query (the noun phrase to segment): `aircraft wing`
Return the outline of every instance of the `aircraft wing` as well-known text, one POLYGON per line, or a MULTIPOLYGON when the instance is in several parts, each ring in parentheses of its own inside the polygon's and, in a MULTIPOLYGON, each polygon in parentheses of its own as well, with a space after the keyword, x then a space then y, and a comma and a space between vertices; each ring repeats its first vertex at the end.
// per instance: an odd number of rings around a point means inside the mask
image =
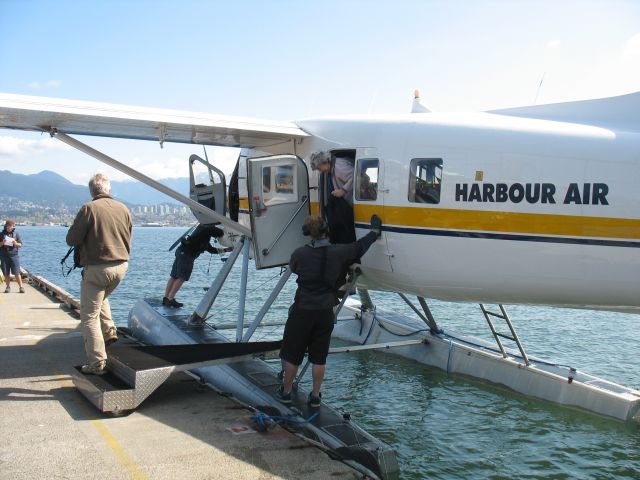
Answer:
POLYGON ((523 117, 591 125, 603 127, 619 131, 640 132, 640 92, 599 99, 520 107, 489 111, 490 113, 523 117))
POLYGON ((62 133, 71 134, 158 141, 237 147, 257 148, 270 146, 308 136, 304 131, 292 122, 271 121, 252 118, 215 115, 185 111, 180 111, 81 101, 0 93, 0 128, 23 130, 49 131, 53 128, 62 133))

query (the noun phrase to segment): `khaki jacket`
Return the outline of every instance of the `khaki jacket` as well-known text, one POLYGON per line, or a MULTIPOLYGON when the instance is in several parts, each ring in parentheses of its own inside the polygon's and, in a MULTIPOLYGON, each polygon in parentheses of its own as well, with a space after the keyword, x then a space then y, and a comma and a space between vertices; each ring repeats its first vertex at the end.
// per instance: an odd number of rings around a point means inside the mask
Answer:
POLYGON ((67 245, 79 248, 79 259, 82 266, 101 264, 117 261, 128 261, 131 244, 132 222, 130 213, 126 206, 107 195, 98 195, 90 202, 82 206, 68 232, 66 238, 67 245))

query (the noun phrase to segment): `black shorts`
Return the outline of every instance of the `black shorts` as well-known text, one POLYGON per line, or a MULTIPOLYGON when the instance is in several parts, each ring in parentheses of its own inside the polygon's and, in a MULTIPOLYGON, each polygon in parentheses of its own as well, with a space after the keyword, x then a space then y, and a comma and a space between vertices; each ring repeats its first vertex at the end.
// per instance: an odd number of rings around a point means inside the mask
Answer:
POLYGON ((300 365, 304 358, 305 353, 308 349, 309 362, 316 365, 325 365, 328 353, 331 336, 334 325, 334 316, 333 309, 315 310, 302 310, 293 305, 290 309, 283 336, 283 342, 280 352, 280 358, 295 365, 300 365))
POLYGON ((173 278, 179 278, 183 279, 187 282, 189 280, 193 269, 195 258, 192 257, 183 252, 179 247, 175 254, 175 259, 171 271, 170 276, 173 278))
POLYGON ((0 255, 0 261, 3 275, 8 278, 11 273, 15 276, 20 275, 20 261, 18 255, 0 255))

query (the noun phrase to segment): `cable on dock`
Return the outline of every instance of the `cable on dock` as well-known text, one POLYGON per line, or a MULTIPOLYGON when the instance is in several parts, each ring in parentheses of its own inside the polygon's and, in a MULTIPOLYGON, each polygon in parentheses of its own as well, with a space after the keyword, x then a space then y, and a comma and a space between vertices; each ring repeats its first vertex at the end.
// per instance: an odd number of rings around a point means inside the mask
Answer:
POLYGON ((248 418, 254 422, 255 427, 258 431, 265 432, 271 430, 277 425, 285 424, 298 425, 304 425, 309 423, 319 415, 318 411, 312 415, 307 419, 300 420, 292 417, 292 415, 282 416, 269 415, 256 409, 255 414, 248 418))

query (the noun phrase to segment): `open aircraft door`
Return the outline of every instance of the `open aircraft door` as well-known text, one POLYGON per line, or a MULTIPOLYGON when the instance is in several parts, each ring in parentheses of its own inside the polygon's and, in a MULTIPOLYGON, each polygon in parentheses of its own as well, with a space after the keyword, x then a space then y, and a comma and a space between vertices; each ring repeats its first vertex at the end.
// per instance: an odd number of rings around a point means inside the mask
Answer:
MULTIPOLYGON (((189 166, 190 184, 189 195, 191 199, 224 216, 226 212, 227 203, 226 198, 226 182, 224 174, 221 170, 209 163, 208 158, 204 159, 194 154, 189 157, 189 166)), ((191 209, 198 222, 202 224, 211 224, 211 219, 195 210, 191 209)))
POLYGON ((310 213, 309 190, 309 181, 307 167, 299 157, 292 155, 279 155, 273 156, 247 159, 248 179, 247 183, 249 203, 249 209, 256 267, 260 269, 288 264, 292 252, 310 240, 302 234, 302 225, 310 213))

